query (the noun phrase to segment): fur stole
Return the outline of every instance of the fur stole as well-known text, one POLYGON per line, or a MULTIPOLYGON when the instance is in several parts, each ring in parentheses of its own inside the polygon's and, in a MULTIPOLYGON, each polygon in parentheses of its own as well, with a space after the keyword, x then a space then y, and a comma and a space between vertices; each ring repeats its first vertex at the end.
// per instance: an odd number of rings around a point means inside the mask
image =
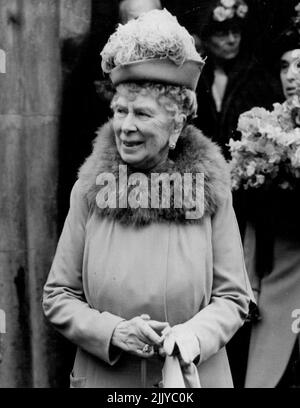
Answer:
MULTIPOLYGON (((93 152, 86 160, 79 171, 79 179, 91 210, 96 210, 99 216, 118 220, 121 224, 129 224, 137 226, 147 225, 154 222, 199 223, 204 215, 213 215, 219 205, 227 195, 230 188, 230 182, 228 166, 220 151, 219 147, 201 133, 198 129, 191 125, 186 126, 177 142, 176 149, 169 154, 169 160, 160 167, 155 169, 155 173, 166 173, 171 175, 175 172, 182 175, 186 173, 204 173, 204 203, 202 217, 195 219, 187 219, 186 215, 187 207, 177 208, 174 204, 174 197, 171 192, 170 208, 151 208, 149 204, 148 208, 117 208, 100 208, 96 202, 97 195, 103 186, 95 184, 98 174, 108 173, 113 174, 118 182, 119 172, 119 166, 125 164, 119 155, 116 147, 114 134, 110 121, 98 130, 96 139, 94 141, 93 152)), ((127 177, 138 171, 127 166, 127 177)), ((143 172, 150 182, 151 172, 143 172)), ((133 187, 128 185, 128 191, 133 187)), ((121 194, 119 189, 117 194, 121 194)))

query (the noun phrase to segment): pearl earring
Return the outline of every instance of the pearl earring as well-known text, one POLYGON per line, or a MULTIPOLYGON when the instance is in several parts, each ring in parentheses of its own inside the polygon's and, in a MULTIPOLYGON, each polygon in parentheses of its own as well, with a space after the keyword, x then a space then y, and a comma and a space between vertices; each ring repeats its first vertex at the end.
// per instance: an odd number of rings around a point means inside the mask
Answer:
POLYGON ((169 146, 170 149, 173 150, 175 149, 176 145, 175 143, 170 143, 169 146))

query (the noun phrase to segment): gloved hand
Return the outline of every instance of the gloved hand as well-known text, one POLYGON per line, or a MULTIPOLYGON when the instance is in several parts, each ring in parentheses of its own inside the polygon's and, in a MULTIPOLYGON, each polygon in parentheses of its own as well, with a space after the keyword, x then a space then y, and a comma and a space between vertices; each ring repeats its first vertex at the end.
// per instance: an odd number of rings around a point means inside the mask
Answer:
POLYGON ((165 328, 162 332, 164 339, 163 345, 159 351, 161 356, 169 355, 169 356, 178 354, 179 361, 182 366, 188 366, 197 359, 199 359, 200 353, 200 345, 197 337, 194 332, 182 324, 180 324, 173 327, 169 327, 165 328))

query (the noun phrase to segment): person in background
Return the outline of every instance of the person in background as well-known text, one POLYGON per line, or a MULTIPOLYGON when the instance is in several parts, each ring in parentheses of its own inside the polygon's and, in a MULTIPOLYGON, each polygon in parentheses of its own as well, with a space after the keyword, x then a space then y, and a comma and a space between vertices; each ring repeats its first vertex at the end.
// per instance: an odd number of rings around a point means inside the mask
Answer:
POLYGON ((271 108, 273 103, 280 99, 279 85, 260 64, 245 45, 245 28, 248 12, 248 6, 244 0, 218 0, 215 4, 206 25, 201 33, 202 48, 207 55, 207 61, 197 88, 198 110, 198 116, 195 122, 196 126, 220 145, 226 158, 229 159, 229 150, 227 145, 230 138, 238 139, 239 135, 236 131, 238 118, 240 114, 256 106, 271 108))
POLYGON ((120 23, 125 24, 130 20, 139 17, 142 13, 147 12, 154 9, 162 9, 162 6, 160 0, 121 0, 119 3, 119 19, 120 23))
MULTIPOLYGON (((253 290, 256 296, 261 318, 252 327, 245 385, 246 389, 259 387, 268 388, 300 388, 300 348, 299 335, 300 329, 297 317, 299 321, 300 297, 300 220, 299 214, 300 202, 300 183, 293 191, 279 190, 266 192, 253 203, 249 202, 250 209, 244 244, 246 264, 253 290)), ((293 19, 289 28, 284 31, 276 41, 274 45, 277 66, 284 96, 288 99, 300 91, 299 82, 300 75, 294 65, 300 61, 300 2, 296 8, 297 16, 293 19)))

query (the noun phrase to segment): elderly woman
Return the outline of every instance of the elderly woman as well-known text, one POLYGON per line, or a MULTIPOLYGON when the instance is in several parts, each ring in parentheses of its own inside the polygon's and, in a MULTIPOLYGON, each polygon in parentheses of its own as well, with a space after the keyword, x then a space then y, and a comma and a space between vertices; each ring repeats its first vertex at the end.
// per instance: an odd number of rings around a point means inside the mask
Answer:
POLYGON ((191 35, 165 10, 154 10, 119 27, 109 40, 102 52, 102 68, 109 73, 116 90, 112 103, 113 119, 101 128, 95 141, 93 152, 82 167, 71 194, 70 208, 44 292, 43 305, 46 316, 61 333, 77 345, 78 349, 71 377, 71 387, 137 387, 170 386, 165 375, 161 384, 162 372, 167 373, 166 361, 175 354, 183 369, 198 374, 202 387, 232 387, 232 381, 225 348, 227 342, 242 324, 248 313, 250 295, 239 234, 232 206, 227 166, 218 148, 189 123, 197 108, 194 90, 204 61, 196 51, 191 35), (145 190, 135 180, 146 180, 151 185, 156 174, 180 177, 204 175, 204 196, 179 188, 180 184, 170 186, 170 206, 162 204, 167 193, 165 184, 158 191, 158 202, 149 207, 145 190), (181 206, 178 191, 182 195, 192 194, 181 206), (200 211, 192 212, 192 201, 200 211))
MULTIPOLYGON (((249 273, 252 287, 258 302, 261 319, 254 324, 252 329, 245 386, 249 388, 257 387, 274 388, 300 387, 300 354, 299 325, 300 293, 300 238, 299 234, 300 224, 299 212, 300 202, 299 186, 295 191, 275 191, 256 195, 256 201, 249 201, 249 214, 244 245, 247 269, 249 273)), ((277 64, 279 68, 283 94, 287 100, 299 91, 299 76, 295 64, 300 62, 300 37, 299 33, 300 19, 300 2, 297 8, 298 15, 288 29, 282 33, 275 43, 276 49, 277 64)))

